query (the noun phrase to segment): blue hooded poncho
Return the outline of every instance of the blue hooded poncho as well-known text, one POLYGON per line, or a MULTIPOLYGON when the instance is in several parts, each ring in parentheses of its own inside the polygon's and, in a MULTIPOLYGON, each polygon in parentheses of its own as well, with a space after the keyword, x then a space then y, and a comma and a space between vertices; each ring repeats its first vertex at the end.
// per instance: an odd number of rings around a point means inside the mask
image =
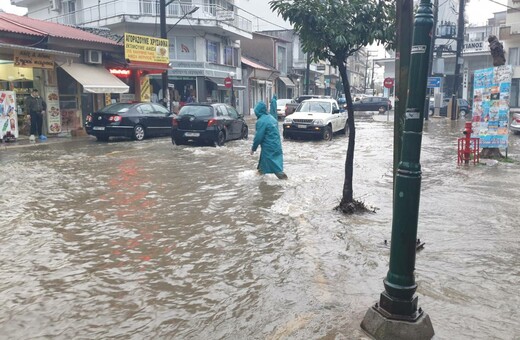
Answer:
POLYGON ((259 145, 261 146, 261 152, 258 166, 258 170, 265 174, 270 173, 278 173, 283 172, 283 155, 280 136, 278 128, 278 124, 277 120, 267 113, 267 108, 264 102, 259 102, 254 109, 257 118, 255 135, 252 147, 252 151, 256 151, 259 145))
POLYGON ((277 106, 277 97, 278 96, 274 95, 273 96, 270 103, 270 113, 276 121, 278 121, 277 106))

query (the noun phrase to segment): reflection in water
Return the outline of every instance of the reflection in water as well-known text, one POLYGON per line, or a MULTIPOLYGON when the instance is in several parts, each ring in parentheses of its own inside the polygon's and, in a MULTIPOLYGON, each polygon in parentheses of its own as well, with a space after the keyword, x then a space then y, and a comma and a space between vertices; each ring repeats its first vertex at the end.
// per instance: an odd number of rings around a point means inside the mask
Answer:
MULTIPOLYGON (((283 141, 287 181, 280 181, 274 176, 259 176, 256 172, 257 158, 249 156, 250 141, 236 141, 219 148, 173 147, 167 138, 141 142, 75 142, 1 151, 0 246, 0 302, 4 307, 0 317, 0 338, 96 338, 257 339, 366 338, 358 327, 368 307, 379 298, 388 266, 389 249, 382 242, 390 237, 391 219, 393 123, 376 116, 377 121, 358 121, 354 177, 354 196, 379 209, 377 213, 346 218, 332 210, 340 199, 347 139, 339 135, 331 142, 309 141, 283 141)), ((519 338, 520 323, 516 309, 520 260, 518 248, 520 219, 514 198, 518 195, 513 184, 520 182, 518 163, 502 163, 492 166, 456 167, 456 140, 464 123, 434 118, 425 123, 422 156, 423 176, 418 235, 427 245, 416 257, 419 303, 430 314, 438 339, 508 339, 519 338)), ((519 160, 519 136, 511 136, 510 156, 519 160)))

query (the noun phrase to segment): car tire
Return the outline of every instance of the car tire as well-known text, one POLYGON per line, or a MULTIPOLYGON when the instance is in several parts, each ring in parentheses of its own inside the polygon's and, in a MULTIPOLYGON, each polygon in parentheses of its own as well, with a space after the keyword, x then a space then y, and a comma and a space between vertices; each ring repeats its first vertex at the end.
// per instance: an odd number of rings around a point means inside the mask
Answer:
POLYGON ((434 110, 430 109, 429 109, 428 113, 429 111, 429 116, 433 116, 434 114, 434 110))
POLYGON ((330 126, 326 126, 323 132, 323 140, 330 141, 332 140, 333 135, 332 128, 330 126))
POLYGON ((102 142, 108 142, 109 140, 109 136, 108 136, 102 135, 104 136, 96 136, 97 141, 102 142))
POLYGON ((283 130, 282 135, 283 139, 290 139, 289 135, 284 131, 283 130))
POLYGON ((218 132, 217 138, 214 144, 216 145, 214 146, 223 146, 225 143, 226 139, 226 135, 223 129, 218 132))
POLYGON ((138 124, 139 125, 134 126, 133 135, 133 139, 138 141, 142 141, 145 137, 145 130, 143 126, 138 124))
POLYGON ((242 128, 241 137, 241 139, 247 140, 248 138, 248 128, 245 124, 242 128))
POLYGON ((466 110, 462 109, 464 110, 460 110, 459 112, 459 116, 461 117, 465 117, 467 113, 466 110))
POLYGON ((380 115, 385 114, 387 110, 388 109, 383 106, 381 106, 380 108, 379 106, 378 112, 380 115))

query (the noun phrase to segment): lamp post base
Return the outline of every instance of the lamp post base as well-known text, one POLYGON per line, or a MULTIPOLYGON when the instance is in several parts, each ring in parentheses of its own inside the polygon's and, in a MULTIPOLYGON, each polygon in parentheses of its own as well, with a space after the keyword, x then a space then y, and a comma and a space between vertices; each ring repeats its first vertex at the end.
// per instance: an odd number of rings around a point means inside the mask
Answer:
POLYGON ((368 334, 377 340, 393 340, 397 339, 404 340, 428 340, 433 338, 434 334, 432 323, 428 315, 422 311, 414 321, 408 321, 391 319, 384 315, 380 311, 380 307, 376 304, 368 310, 361 324, 361 328, 368 334))

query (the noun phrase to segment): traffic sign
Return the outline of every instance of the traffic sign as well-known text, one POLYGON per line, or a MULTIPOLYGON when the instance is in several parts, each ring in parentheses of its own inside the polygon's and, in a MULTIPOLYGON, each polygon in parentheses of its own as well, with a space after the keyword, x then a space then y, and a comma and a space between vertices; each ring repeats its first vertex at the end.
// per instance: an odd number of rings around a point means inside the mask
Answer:
POLYGON ((224 86, 227 88, 231 88, 233 83, 233 82, 232 78, 228 77, 227 76, 224 80, 224 86))
POLYGON ((394 79, 392 78, 385 78, 384 81, 384 86, 385 88, 389 88, 389 89, 393 87, 394 85, 394 79))
POLYGON ((441 77, 428 77, 427 86, 427 88, 440 88, 441 81, 441 77))

